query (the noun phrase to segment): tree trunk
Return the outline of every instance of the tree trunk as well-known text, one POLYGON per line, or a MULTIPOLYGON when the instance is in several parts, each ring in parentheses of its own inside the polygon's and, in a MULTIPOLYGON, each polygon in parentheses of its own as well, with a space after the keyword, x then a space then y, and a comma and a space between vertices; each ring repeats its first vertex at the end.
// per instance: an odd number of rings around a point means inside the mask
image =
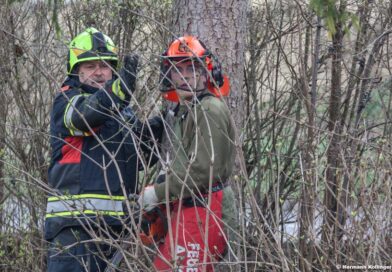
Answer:
POLYGON ((306 78, 306 68, 302 73, 303 82, 302 86, 303 94, 303 98, 306 108, 308 118, 307 141, 304 147, 304 153, 303 178, 304 183, 301 189, 300 211, 299 248, 300 253, 299 266, 299 271, 312 271, 312 267, 314 252, 314 241, 315 237, 314 233, 314 218, 316 187, 317 176, 315 160, 316 155, 315 134, 315 117, 316 113, 317 87, 317 71, 320 46, 321 24, 321 18, 317 17, 317 26, 314 44, 314 50, 312 62, 312 79, 311 90, 309 91, 306 78))
MULTIPOLYGON (((342 91, 341 92, 342 60, 343 27, 341 21, 336 21, 336 32, 332 37, 332 44, 331 83, 329 107, 329 115, 328 130, 330 134, 330 142, 327 151, 327 161, 326 180, 324 198, 325 211, 322 238, 325 251, 328 257, 326 259, 327 265, 336 265, 338 257, 336 249, 338 248, 337 241, 337 232, 339 227, 338 212, 338 202, 342 176, 342 171, 341 166, 342 162, 341 155, 341 112, 340 114, 342 91)), ((343 0, 340 7, 340 14, 345 8, 343 0)))
POLYGON ((196 35, 205 43, 209 50, 215 54, 222 64, 224 72, 229 75, 231 87, 229 101, 229 106, 232 111, 236 125, 240 128, 243 123, 244 113, 242 88, 243 80, 243 75, 244 55, 246 35, 246 15, 248 3, 246 0, 236 1, 221 0, 209 1, 175 0, 173 4, 173 19, 172 23, 174 35, 181 36, 185 34, 196 35))
POLYGON ((3 213, 3 205, 5 201, 5 185, 4 187, 5 179, 4 167, 5 153, 6 129, 7 116, 9 105, 7 97, 8 86, 8 81, 10 77, 10 72, 7 68, 9 63, 9 51, 10 45, 7 43, 8 39, 6 33, 3 31, 8 31, 7 27, 9 26, 8 19, 9 21, 8 4, 6 3, 2 3, 2 8, 0 14, 0 25, 4 28, 0 30, 0 40, 3 41, 3 46, 0 47, 0 80, 2 83, 2 88, 0 88, 0 229, 3 224, 3 220, 5 215, 3 213))

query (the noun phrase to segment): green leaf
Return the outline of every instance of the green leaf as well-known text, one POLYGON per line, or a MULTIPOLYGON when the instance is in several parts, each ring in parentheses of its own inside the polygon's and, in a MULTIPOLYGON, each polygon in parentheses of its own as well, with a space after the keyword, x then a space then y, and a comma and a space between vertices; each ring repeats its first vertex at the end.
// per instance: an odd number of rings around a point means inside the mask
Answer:
POLYGON ((353 25, 356 29, 357 30, 361 29, 360 28, 360 22, 358 16, 354 15, 356 14, 351 14, 351 21, 353 25))
POLYGON ((330 17, 327 17, 326 20, 327 28, 331 35, 331 36, 335 34, 336 32, 336 30, 334 18, 330 17))

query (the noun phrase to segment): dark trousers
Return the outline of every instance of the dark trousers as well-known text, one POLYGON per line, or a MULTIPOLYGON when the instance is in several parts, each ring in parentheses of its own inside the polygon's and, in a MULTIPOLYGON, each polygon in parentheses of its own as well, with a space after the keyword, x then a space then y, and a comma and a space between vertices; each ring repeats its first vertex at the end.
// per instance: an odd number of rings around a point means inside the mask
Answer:
POLYGON ((59 232, 57 236, 49 241, 48 261, 47 270, 49 272, 81 272, 86 271, 91 272, 104 271, 107 265, 107 261, 111 258, 115 251, 115 249, 109 245, 91 241, 91 236, 81 227, 73 227, 71 228, 66 228, 59 232))

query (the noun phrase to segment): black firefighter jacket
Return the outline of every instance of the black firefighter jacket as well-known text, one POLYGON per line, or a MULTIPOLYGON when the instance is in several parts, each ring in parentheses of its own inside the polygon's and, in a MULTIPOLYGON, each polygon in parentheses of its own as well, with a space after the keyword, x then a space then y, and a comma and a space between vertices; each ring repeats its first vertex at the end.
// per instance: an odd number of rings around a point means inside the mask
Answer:
POLYGON ((137 119, 125 120, 120 112, 125 107, 124 102, 119 99, 112 93, 104 89, 98 89, 82 84, 76 79, 68 78, 64 83, 60 92, 56 95, 53 106, 50 125, 52 156, 49 171, 49 184, 52 190, 48 198, 45 225, 45 239, 52 239, 62 228, 88 223, 86 220, 100 221, 110 225, 120 225, 124 214, 122 202, 129 193, 137 193, 137 175, 142 165, 146 165, 146 160, 153 164, 153 144, 159 139, 163 129, 161 118, 156 117, 143 124, 137 119), (148 155, 141 159, 140 154, 148 155))

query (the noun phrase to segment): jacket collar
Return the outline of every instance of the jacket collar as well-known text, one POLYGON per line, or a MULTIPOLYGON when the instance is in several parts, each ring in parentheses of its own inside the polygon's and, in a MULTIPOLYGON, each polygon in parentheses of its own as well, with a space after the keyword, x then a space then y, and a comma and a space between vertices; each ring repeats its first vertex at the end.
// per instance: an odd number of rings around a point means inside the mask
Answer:
POLYGON ((72 88, 76 88, 80 89, 84 92, 87 93, 92 94, 98 91, 100 89, 82 83, 80 82, 78 77, 72 76, 68 76, 62 85, 63 86, 69 86, 72 88))
POLYGON ((213 94, 208 91, 206 91, 201 93, 195 97, 185 105, 180 105, 180 103, 178 103, 176 107, 173 111, 174 112, 174 116, 178 116, 180 112, 181 116, 182 121, 183 120, 185 119, 187 115, 189 110, 198 104, 202 103, 201 102, 205 97, 214 96, 213 94))

